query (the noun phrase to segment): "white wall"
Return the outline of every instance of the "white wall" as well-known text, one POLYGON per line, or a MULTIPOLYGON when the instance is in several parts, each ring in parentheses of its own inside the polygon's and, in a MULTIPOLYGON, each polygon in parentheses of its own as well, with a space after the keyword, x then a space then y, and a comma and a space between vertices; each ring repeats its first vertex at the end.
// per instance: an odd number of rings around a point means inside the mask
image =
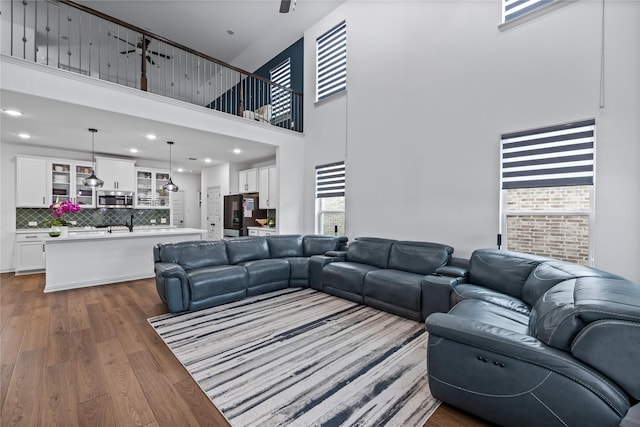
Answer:
POLYGON ((467 256, 478 247, 494 247, 498 230, 499 178, 499 134, 588 118, 596 118, 597 132, 596 209, 594 229, 595 266, 640 281, 640 176, 639 171, 640 63, 640 2, 606 2, 605 108, 599 108, 601 3, 578 2, 535 20, 503 32, 496 29, 500 19, 500 2, 347 2, 305 33, 305 130, 307 144, 305 162, 305 232, 313 231, 313 165, 345 159, 347 171, 347 233, 351 238, 366 235, 404 239, 436 241, 454 245, 457 256, 467 256), (315 38, 342 20, 347 19, 348 49, 348 93, 313 106, 315 38))

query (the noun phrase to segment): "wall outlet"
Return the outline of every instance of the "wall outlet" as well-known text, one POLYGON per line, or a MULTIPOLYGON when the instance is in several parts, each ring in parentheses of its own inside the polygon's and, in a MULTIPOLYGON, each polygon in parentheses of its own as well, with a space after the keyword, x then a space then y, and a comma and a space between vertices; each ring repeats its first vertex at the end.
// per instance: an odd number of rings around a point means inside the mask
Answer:
POLYGON ((36 221, 29 221, 28 224, 28 226, 32 227, 36 227, 38 224, 38 222, 36 221))
POLYGON ((167 219, 163 217, 162 219, 161 217, 161 223, 163 224, 167 223, 167 219))
POLYGON ((151 224, 155 224, 156 222, 156 220, 155 219, 151 219, 150 222, 151 224))

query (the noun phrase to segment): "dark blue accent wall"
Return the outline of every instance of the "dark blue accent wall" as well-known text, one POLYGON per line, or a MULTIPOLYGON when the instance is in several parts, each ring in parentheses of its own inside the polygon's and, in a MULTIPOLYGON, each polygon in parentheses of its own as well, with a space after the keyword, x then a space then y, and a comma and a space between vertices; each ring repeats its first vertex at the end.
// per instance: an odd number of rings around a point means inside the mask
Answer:
MULTIPOLYGON (((304 86, 304 39, 301 38, 255 71, 253 73, 269 80, 269 71, 290 57, 291 88, 298 91, 303 92, 304 86)), ((243 93, 243 101, 244 109, 253 111, 265 104, 269 102, 267 91, 259 84, 250 83, 245 85, 243 93)), ((238 93, 239 87, 235 86, 219 97, 211 102, 207 107, 232 114, 235 114, 238 110, 238 93)), ((296 130, 302 131, 302 103, 300 102, 294 105, 300 110, 293 112, 297 119, 296 130)))

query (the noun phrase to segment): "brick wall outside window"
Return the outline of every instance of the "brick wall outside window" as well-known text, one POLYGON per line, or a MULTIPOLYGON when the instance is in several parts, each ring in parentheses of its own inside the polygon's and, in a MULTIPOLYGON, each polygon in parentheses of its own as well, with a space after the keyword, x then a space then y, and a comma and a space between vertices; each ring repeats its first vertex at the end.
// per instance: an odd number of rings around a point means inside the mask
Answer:
POLYGON ((338 226, 338 235, 343 236, 345 232, 345 196, 340 197, 329 197, 320 199, 321 205, 321 211, 327 211, 325 212, 321 212, 321 218, 320 218, 322 226, 321 234, 326 235, 335 235, 335 226, 338 226))
POLYGON ((591 186, 568 186, 562 187, 512 189, 506 191, 507 241, 506 249, 546 256, 586 265, 590 265, 589 230, 591 186))

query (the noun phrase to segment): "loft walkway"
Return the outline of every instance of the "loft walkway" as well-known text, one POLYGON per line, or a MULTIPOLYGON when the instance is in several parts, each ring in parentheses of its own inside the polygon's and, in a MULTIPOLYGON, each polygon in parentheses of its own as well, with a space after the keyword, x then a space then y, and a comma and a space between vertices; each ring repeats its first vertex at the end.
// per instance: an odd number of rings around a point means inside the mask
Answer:
POLYGON ((302 116, 303 94, 289 87, 288 70, 279 70, 278 83, 241 69, 150 32, 71 1, 40 1, 13 0, 3 3, 0 18, 2 22, 2 53, 8 55, 153 93, 290 130, 302 132, 302 116))

